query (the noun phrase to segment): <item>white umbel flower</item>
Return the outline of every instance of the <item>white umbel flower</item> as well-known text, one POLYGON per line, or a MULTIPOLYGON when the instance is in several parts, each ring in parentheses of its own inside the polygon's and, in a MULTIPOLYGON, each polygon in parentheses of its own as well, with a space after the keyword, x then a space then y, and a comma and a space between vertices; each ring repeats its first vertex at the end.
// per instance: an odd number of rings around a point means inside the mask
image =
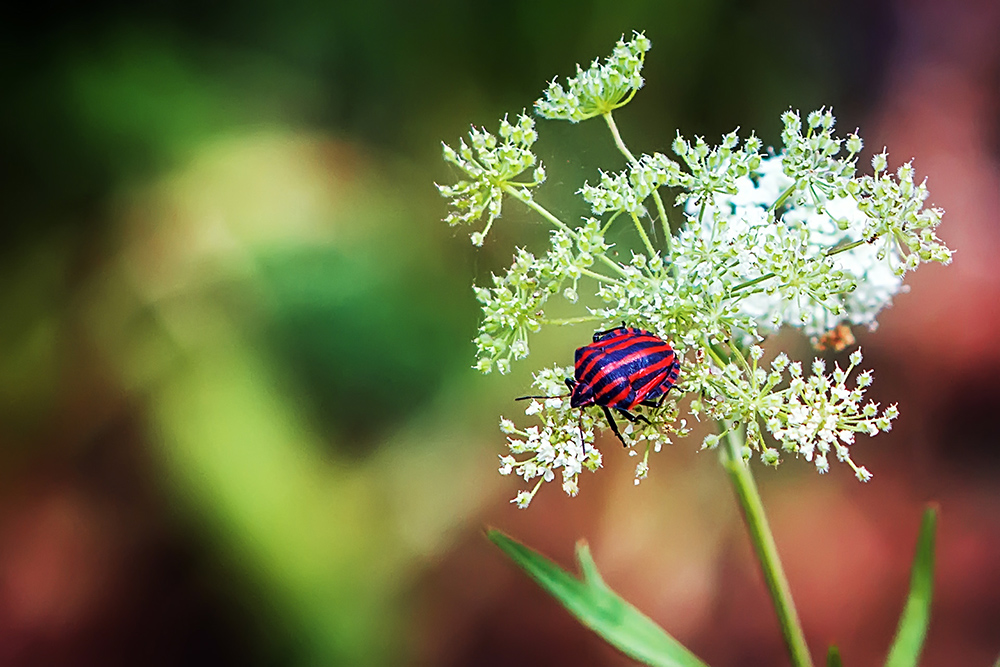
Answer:
POLYGON ((900 263, 898 250, 879 248, 866 243, 829 257, 825 267, 815 260, 834 248, 862 240, 866 218, 852 197, 837 197, 825 203, 823 207, 801 203, 770 212, 771 207, 794 182, 783 171, 781 155, 763 159, 753 177, 745 176, 736 181, 738 192, 733 195, 717 195, 702 217, 703 234, 722 236, 728 241, 745 245, 750 238, 756 242, 745 250, 736 268, 748 280, 759 277, 762 267, 771 267, 775 263, 767 255, 782 242, 788 232, 801 234, 801 240, 807 245, 802 257, 811 260, 816 274, 813 282, 821 289, 809 291, 809 286, 775 285, 775 279, 739 302, 740 313, 755 320, 760 334, 773 333, 783 324, 801 328, 807 335, 817 336, 845 322, 874 328, 878 314, 902 288, 902 279, 892 268, 900 263), (856 288, 844 294, 823 294, 823 278, 852 279, 856 288), (725 224, 718 224, 720 211, 725 224))

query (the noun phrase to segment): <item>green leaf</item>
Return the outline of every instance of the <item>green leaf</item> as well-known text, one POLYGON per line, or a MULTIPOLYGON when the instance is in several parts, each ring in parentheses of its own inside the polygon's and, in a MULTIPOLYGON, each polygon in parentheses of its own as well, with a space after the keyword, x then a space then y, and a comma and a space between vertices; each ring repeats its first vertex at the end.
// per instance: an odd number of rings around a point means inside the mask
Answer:
POLYGON ((886 661, 886 667, 915 667, 918 662, 925 638, 930 617, 933 584, 935 532, 937 513, 937 507, 931 504, 924 512, 911 574, 910 592, 900 621, 894 641, 886 661))
POLYGON ((830 645, 827 656, 827 667, 844 667, 840 656, 839 651, 835 645, 830 645))
POLYGON ((543 556, 496 530, 489 530, 486 535, 519 566, 584 624, 627 655, 641 662, 659 667, 707 667, 704 663, 654 622, 608 588, 598 571, 586 543, 578 543, 576 553, 583 579, 577 578, 543 556))

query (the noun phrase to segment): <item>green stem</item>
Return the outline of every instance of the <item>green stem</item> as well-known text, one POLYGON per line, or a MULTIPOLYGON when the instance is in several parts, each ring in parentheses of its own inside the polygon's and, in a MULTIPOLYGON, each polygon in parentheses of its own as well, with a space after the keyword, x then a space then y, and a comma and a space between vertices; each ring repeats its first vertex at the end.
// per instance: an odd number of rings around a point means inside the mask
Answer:
MULTIPOLYGON (((652 195, 662 227, 664 236, 666 251, 668 257, 672 258, 672 234, 663 202, 657 190, 653 189, 652 195)), ((637 165, 638 161, 624 143, 613 117, 612 112, 608 111, 602 115, 612 134, 616 146, 619 150, 626 158, 631 166, 637 165)), ((677 276, 677 270, 675 265, 671 261, 672 271, 676 279, 677 276)))
MULTIPOLYGON (((672 256, 672 233, 663 202, 659 194, 658 190, 653 190, 652 194, 657 210, 658 215, 660 219, 665 240, 665 244, 668 255, 672 256)), ((676 278, 677 276, 676 267, 673 272, 676 278)))
POLYGON ((864 244, 869 242, 868 240, 862 239, 857 241, 856 241, 836 247, 826 252, 827 257, 833 256, 840 253, 851 250, 864 244))
POLYGON ((630 215, 633 220, 637 230, 651 257, 652 257, 657 253, 653 247, 651 242, 643 228, 640 220, 634 213, 630 213, 630 215))
POLYGON ((720 431, 728 430, 725 446, 721 448, 720 456, 723 466, 729 474, 744 516, 753 545, 762 569, 767 587, 773 602, 792 663, 796 667, 812 667, 813 664, 780 560, 775 542, 765 515, 762 501, 747 462, 743 460, 742 451, 746 441, 742 429, 731 429, 728 424, 720 423, 720 431))
POLYGON ((506 193, 524 204, 536 212, 552 224, 566 233, 575 240, 579 240, 579 235, 565 223, 543 207, 535 202, 532 198, 524 196, 519 189, 503 184, 502 188, 506 193))
MULTIPOLYGON (((504 185, 503 190, 515 199, 529 207, 555 226, 565 232, 574 240, 579 241, 579 234, 554 215, 531 198, 525 196, 516 188, 504 185)), ((600 261, 623 277, 627 277, 628 274, 615 262, 603 254, 601 254, 596 257, 600 261)))
POLYGON ((620 284, 620 281, 585 268, 580 268, 580 273, 601 282, 612 284, 620 284))
POLYGON ((567 318, 550 319, 542 320, 544 324, 560 326, 565 325, 569 325, 595 321, 599 321, 602 319, 597 316, 581 316, 577 317, 567 318))
POLYGON ((735 293, 742 290, 760 283, 776 276, 777 275, 771 271, 756 278, 739 284, 730 289, 729 294, 730 296, 735 293))
POLYGON ((769 208, 768 211, 771 212, 775 211, 779 207, 793 194, 796 188, 797 183, 788 187, 769 208))
POLYGON ((619 150, 626 158, 631 166, 639 163, 627 147, 623 141, 610 111, 607 111, 603 116, 612 134, 616 146, 619 150))

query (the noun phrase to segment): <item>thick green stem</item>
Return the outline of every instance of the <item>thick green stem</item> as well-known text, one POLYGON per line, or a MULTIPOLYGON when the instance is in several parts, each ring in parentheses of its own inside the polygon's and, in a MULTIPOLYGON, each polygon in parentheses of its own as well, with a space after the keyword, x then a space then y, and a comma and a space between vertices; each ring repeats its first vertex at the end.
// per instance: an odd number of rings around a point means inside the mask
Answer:
POLYGON ((812 667, 812 661, 779 557, 774 539, 764 512, 763 504, 748 464, 743 459, 742 451, 745 444, 745 438, 741 429, 730 428, 728 424, 720 424, 720 430, 728 430, 725 446, 721 448, 720 457, 724 468, 728 472, 742 510, 754 548, 761 565, 767 587, 773 602, 792 663, 796 667, 812 667))

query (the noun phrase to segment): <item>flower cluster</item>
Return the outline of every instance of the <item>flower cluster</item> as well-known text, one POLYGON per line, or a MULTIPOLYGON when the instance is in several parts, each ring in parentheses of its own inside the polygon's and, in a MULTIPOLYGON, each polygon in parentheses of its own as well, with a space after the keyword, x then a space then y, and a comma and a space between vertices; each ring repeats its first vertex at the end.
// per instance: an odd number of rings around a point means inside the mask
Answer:
POLYGON ((678 164, 660 153, 656 153, 651 156, 643 155, 629 170, 612 174, 601 172, 601 179, 599 185, 593 187, 586 182, 579 192, 585 201, 590 204, 595 215, 602 215, 608 212, 626 212, 639 216, 645 214, 644 202, 661 186, 677 186, 685 175, 681 172, 678 164))
POLYGON ((577 122, 603 114, 625 105, 644 83, 641 73, 645 53, 651 46, 650 42, 642 33, 635 33, 632 39, 627 42, 622 38, 615 47, 611 55, 603 64, 597 59, 585 72, 577 65, 577 75, 567 80, 565 88, 554 79, 543 97, 535 102, 536 113, 545 118, 566 120, 577 122))
POLYGON ((530 199, 530 189, 545 181, 545 169, 539 164, 534 170, 531 182, 518 182, 512 181, 537 163, 531 148, 537 138, 533 119, 521 113, 514 125, 505 118, 500 123, 499 138, 483 129, 472 128, 469 135, 470 145, 461 139, 458 152, 443 143, 444 159, 459 168, 471 180, 461 180, 453 186, 437 185, 439 192, 451 200, 452 212, 444 219, 448 224, 471 223, 486 215, 488 219, 484 229, 471 235, 474 245, 481 246, 493 222, 501 213, 504 192, 530 199))
MULTIPOLYGON (((872 474, 852 461, 849 448, 854 443, 856 432, 872 436, 891 429, 891 423, 899 415, 896 406, 892 405, 879 412, 879 405, 870 401, 862 405, 865 390, 872 382, 872 371, 864 371, 857 376, 853 390, 846 387, 847 380, 863 359, 860 348, 851 353, 846 371, 836 364, 832 373, 827 374, 825 362, 819 359, 813 361, 810 377, 804 377, 801 362, 792 362, 781 352, 766 369, 759 363, 764 353, 761 347, 753 345, 748 348, 749 361, 735 352, 735 360, 720 366, 700 365, 693 370, 688 387, 698 387, 700 396, 692 401, 692 411, 697 415, 704 414, 733 428, 741 423, 746 426, 745 459, 758 450, 762 463, 777 466, 780 460, 779 450, 767 445, 762 430, 766 430, 783 451, 793 453, 813 462, 820 473, 828 473, 831 450, 839 461, 848 464, 860 481, 868 481, 872 474)), ((726 433, 707 436, 702 447, 715 447, 726 433)))
MULTIPOLYGON (((757 452, 764 463, 777 466, 783 452, 812 461, 820 472, 828 471, 831 454, 866 481, 872 475, 852 461, 851 448, 857 433, 871 436, 889 429, 898 410, 861 402, 872 371, 858 371, 852 389, 846 383, 861 361, 860 350, 853 352, 847 370, 814 362, 810 376, 781 353, 765 368, 761 343, 783 326, 791 326, 839 351, 853 343, 850 325, 875 327, 878 313, 902 290, 905 273, 928 261, 949 263, 952 253, 935 234, 943 212, 924 206, 929 193, 908 162, 891 173, 885 152, 874 157, 871 174, 859 174, 857 162, 864 143, 856 133, 837 138, 833 113, 825 108, 802 117, 792 110, 783 114, 782 147, 765 150, 754 133, 743 139, 734 130, 714 146, 702 138, 687 139, 679 134, 672 145, 677 161, 658 153, 633 155, 622 139, 611 112, 627 103, 643 83, 640 72, 650 42, 640 33, 618 43, 611 57, 561 84, 553 82, 535 109, 542 117, 578 121, 601 115, 628 166, 620 172, 599 172, 597 185, 585 184, 579 192, 595 216, 568 223, 533 199, 531 189, 544 179, 539 166, 531 183, 511 180, 533 166, 534 124, 522 114, 515 125, 502 121, 498 140, 483 130, 473 130, 471 147, 462 142, 458 153, 445 146, 445 159, 459 167, 469 179, 440 190, 455 207, 446 222, 495 221, 504 194, 525 205, 554 227, 544 255, 517 248, 511 268, 475 293, 485 312, 476 341, 480 371, 506 370, 529 353, 529 336, 552 324, 586 323, 598 330, 625 323, 651 332, 672 344, 682 363, 676 395, 689 394, 692 414, 709 416, 719 427, 706 444, 745 438, 744 459, 757 452), (580 310, 577 317, 553 318, 546 312, 554 295, 580 310), (660 189, 670 187, 675 207, 670 223, 660 189), (604 241, 615 223, 631 228, 616 232, 617 248, 604 241)), ((551 369, 536 375, 536 385, 546 398, 530 403, 527 412, 541 424, 522 430, 504 418, 501 429, 513 437, 500 469, 536 481, 533 491, 520 493, 515 503, 526 507, 543 481, 552 481, 560 470, 564 490, 575 496, 580 470, 601 467, 593 428, 604 421, 596 410, 570 409, 563 384, 574 369, 551 369)), ((622 431, 628 444, 646 443, 646 453, 636 470, 636 481, 648 474, 648 453, 687 431, 674 400, 668 401, 622 431)))
POLYGON ((538 415, 542 425, 519 430, 511 420, 501 417, 501 429, 508 437, 510 454, 500 457, 500 474, 505 475, 515 473, 527 482, 539 478, 531 491, 521 491, 512 502, 523 508, 527 507, 543 481, 554 481, 557 471, 561 468, 562 488, 570 496, 578 495, 578 476, 584 469, 595 471, 602 466, 602 458, 598 449, 593 445, 595 422, 593 415, 570 407, 563 380, 572 373, 572 369, 555 367, 541 371, 535 375, 534 386, 548 398, 532 399, 524 413, 529 416, 538 415))
MULTIPOLYGON (((500 475, 515 474, 529 483, 536 479, 532 490, 521 490, 511 502, 522 508, 527 507, 543 482, 553 482, 559 472, 563 491, 573 498, 579 491, 579 475, 584 469, 593 472, 602 467, 602 454, 595 444, 595 428, 598 422, 592 413, 571 406, 564 379, 572 377, 573 368, 552 367, 535 373, 533 386, 542 394, 531 398, 524 415, 539 418, 541 424, 519 429, 511 419, 500 417, 500 430, 508 436, 509 454, 500 456, 500 475)), ((636 447, 644 442, 644 456, 636 467, 635 480, 636 485, 648 475, 648 459, 650 451, 659 452, 664 444, 671 444, 669 434, 686 435, 688 431, 684 420, 678 420, 678 410, 675 402, 670 402, 654 410, 647 411, 645 416, 650 423, 628 424, 622 432, 633 441, 629 454, 637 457, 636 447)))
MULTIPOLYGON (((736 181, 737 191, 734 195, 716 195, 715 203, 705 209, 715 215, 703 218, 699 234, 742 246, 732 265, 732 277, 740 282, 739 312, 756 322, 758 335, 772 333, 785 324, 802 328, 808 336, 818 336, 845 321, 855 325, 874 326, 877 313, 890 304, 903 285, 896 268, 900 263, 897 247, 880 250, 873 244, 865 242, 864 231, 868 218, 859 210, 858 201, 850 196, 836 196, 832 200, 810 197, 795 203, 792 194, 800 183, 789 177, 785 154, 762 159, 756 171, 736 181), (752 285, 745 285, 762 276, 771 277, 752 285), (785 205, 773 206, 784 197, 785 205)), ((686 210, 693 215, 698 209, 689 202, 686 210)))
POLYGON ((475 287, 476 299, 482 304, 484 315, 476 341, 478 361, 477 368, 486 374, 496 368, 503 374, 509 370, 511 360, 522 359, 528 355, 528 334, 536 332, 541 328, 543 307, 551 296, 558 294, 571 303, 575 303, 578 297, 577 289, 580 278, 587 273, 598 255, 603 255, 608 249, 598 220, 591 218, 575 230, 555 229, 551 235, 551 248, 544 256, 538 257, 523 249, 517 249, 512 267, 504 274, 492 276, 493 288, 475 287))
POLYGON ((704 203, 711 203, 717 194, 738 194, 737 180, 746 176, 758 168, 761 158, 759 154, 761 143, 752 133, 740 148, 737 132, 733 131, 723 137, 719 146, 711 147, 701 137, 697 137, 693 143, 686 140, 678 133, 672 147, 675 153, 685 161, 690 173, 681 174, 677 184, 687 192, 679 197, 679 201, 694 206, 704 203))

